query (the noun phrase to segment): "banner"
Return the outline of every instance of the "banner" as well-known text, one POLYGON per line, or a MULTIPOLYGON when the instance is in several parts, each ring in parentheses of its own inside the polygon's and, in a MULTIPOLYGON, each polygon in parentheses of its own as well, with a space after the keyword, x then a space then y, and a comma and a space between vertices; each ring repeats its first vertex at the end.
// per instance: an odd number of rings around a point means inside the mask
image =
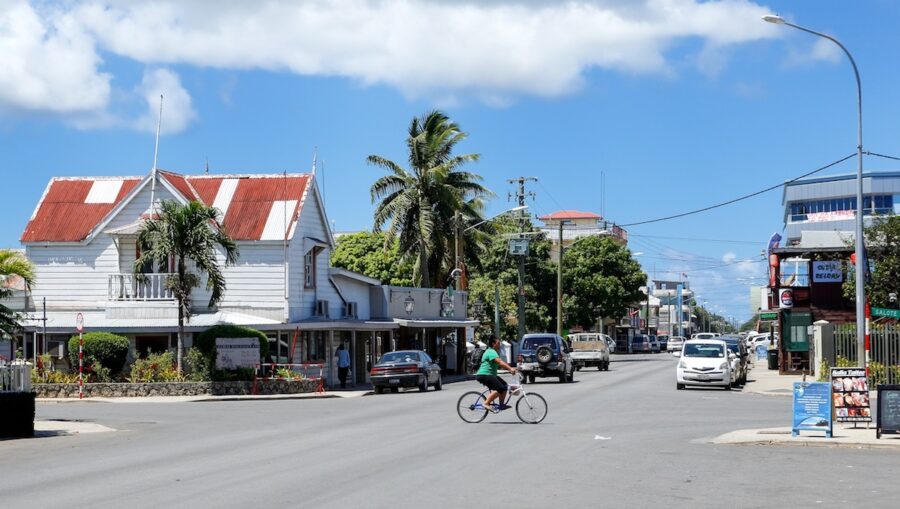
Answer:
POLYGON ((825 382, 793 382, 793 409, 792 436, 798 436, 800 430, 817 431, 824 431, 827 438, 832 438, 832 427, 831 404, 829 396, 829 384, 825 382))
POLYGON ((254 368, 260 361, 259 338, 216 338, 216 369, 254 368))
POLYGON ((813 282, 820 283, 839 283, 843 282, 843 272, 842 263, 839 261, 813 261, 813 282))

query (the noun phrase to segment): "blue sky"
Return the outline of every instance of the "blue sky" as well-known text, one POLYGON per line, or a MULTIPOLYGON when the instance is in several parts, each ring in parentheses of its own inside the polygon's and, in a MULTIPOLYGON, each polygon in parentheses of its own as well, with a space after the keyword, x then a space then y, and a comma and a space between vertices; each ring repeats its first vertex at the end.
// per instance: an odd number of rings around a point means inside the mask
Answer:
MULTIPOLYGON (((782 182, 855 152, 856 141, 855 82, 847 59, 831 43, 790 28, 764 23, 759 16, 773 11, 798 24, 834 35, 852 52, 862 74, 865 149, 900 157, 900 97, 899 39, 900 3, 884 0, 847 3, 838 1, 706 2, 679 0, 568 2, 508 1, 491 3, 442 1, 192 2, 33 2, 9 0, 0 5, 0 169, 7 186, 1 204, 0 245, 13 247, 51 176, 144 175, 152 165, 157 97, 166 94, 158 167, 179 172, 201 173, 207 158, 212 173, 307 171, 317 148, 328 213, 338 231, 371 228, 370 183, 381 174, 363 161, 376 153, 403 163, 405 130, 411 118, 433 108, 445 110, 469 135, 459 151, 480 153, 483 159, 473 167, 497 195, 488 205, 489 214, 509 208, 506 179, 522 175, 539 177, 530 211, 538 215, 566 208, 606 213, 607 218, 623 225, 708 206, 782 182), (605 203, 601 197, 601 171, 606 175, 605 203)), ((781 192, 774 191, 737 204, 680 219, 630 227, 630 244, 647 271, 661 280, 686 272, 693 288, 723 314, 745 319, 750 315, 748 278, 765 275, 759 254, 772 232, 782 230, 781 192)), ((867 156, 865 169, 898 169, 898 163, 867 156)), ((854 159, 825 173, 855 172, 854 159)))

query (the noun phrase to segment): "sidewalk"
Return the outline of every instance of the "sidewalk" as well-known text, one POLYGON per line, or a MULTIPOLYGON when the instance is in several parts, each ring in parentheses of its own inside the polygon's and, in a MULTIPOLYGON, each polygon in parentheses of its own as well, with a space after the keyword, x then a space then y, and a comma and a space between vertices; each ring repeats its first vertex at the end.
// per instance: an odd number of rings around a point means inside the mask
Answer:
MULTIPOLYGON (((876 439, 875 422, 866 427, 866 423, 859 423, 855 429, 852 423, 833 423, 833 438, 825 438, 824 432, 801 431, 797 437, 792 436, 790 426, 761 429, 750 429, 738 430, 721 435, 710 441, 715 444, 766 445, 817 446, 824 447, 879 448, 889 448, 900 450, 900 435, 882 435, 882 439, 876 439)), ((777 370, 768 370, 765 360, 757 360, 748 376, 748 382, 744 387, 742 392, 767 396, 784 396, 785 422, 790 424, 792 400, 785 399, 793 396, 793 384, 803 380, 802 375, 779 375, 777 370)), ((815 381, 815 377, 808 376, 807 381, 815 381)), ((874 406, 877 399, 872 397, 871 401, 874 406)))

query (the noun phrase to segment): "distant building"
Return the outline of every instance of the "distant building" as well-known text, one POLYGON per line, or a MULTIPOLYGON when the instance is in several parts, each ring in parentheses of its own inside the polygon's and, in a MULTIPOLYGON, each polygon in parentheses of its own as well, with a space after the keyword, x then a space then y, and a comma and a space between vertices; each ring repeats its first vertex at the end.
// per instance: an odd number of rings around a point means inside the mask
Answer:
MULTIPOLYGON (((784 207, 784 245, 789 246, 799 245, 803 232, 842 232, 845 239, 852 242, 855 230, 857 181, 855 174, 849 174, 799 180, 785 184, 782 203, 784 207)), ((900 213, 900 172, 868 172, 863 174, 863 194, 864 220, 868 224, 873 216, 896 214, 900 213)))
POLYGON ((579 238, 595 235, 609 236, 624 245, 627 241, 627 231, 595 213, 572 210, 560 210, 537 218, 545 224, 541 229, 552 242, 551 261, 558 262, 559 258, 559 228, 561 221, 563 225, 562 242, 564 248, 567 248, 579 238))

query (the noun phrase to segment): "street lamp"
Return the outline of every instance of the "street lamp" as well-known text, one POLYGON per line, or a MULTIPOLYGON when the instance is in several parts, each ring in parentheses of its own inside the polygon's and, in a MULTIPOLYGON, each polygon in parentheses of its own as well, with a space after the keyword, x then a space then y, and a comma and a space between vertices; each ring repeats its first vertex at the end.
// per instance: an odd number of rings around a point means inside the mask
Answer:
POLYGON ((852 56, 845 46, 834 37, 785 21, 782 17, 774 15, 767 15, 762 18, 766 22, 788 26, 829 40, 838 46, 847 56, 852 66, 855 76, 857 88, 858 137, 857 156, 858 161, 856 198, 857 202, 856 219, 855 251, 856 263, 856 315, 857 353, 860 365, 866 367, 864 338, 865 334, 865 306, 864 269, 865 265, 864 254, 863 221, 863 188, 862 173, 863 169, 862 138, 862 105, 861 82, 857 66, 852 56))
POLYGON ((407 315, 411 315, 413 313, 415 305, 415 299, 410 295, 408 295, 406 299, 404 301, 404 308, 407 315))

